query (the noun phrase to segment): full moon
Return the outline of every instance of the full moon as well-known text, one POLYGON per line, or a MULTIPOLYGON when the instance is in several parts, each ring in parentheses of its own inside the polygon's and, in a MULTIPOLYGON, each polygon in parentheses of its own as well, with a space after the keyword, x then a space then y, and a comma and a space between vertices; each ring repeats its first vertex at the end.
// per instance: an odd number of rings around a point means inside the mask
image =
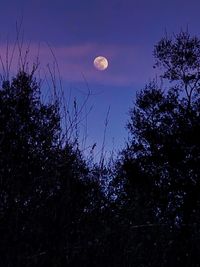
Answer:
POLYGON ((95 68, 101 71, 105 70, 108 66, 108 61, 105 57, 101 56, 99 56, 95 58, 93 63, 94 63, 95 68))

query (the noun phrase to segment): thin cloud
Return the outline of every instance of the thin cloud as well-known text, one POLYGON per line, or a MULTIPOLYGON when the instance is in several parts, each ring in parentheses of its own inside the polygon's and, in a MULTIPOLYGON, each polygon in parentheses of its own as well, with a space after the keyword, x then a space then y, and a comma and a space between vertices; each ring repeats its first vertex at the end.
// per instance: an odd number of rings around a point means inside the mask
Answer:
MULTIPOLYGON (((149 51, 148 47, 142 46, 112 45, 108 45, 92 44, 91 43, 73 46, 58 46, 52 47, 45 44, 30 44, 28 48, 25 44, 22 50, 23 54, 21 58, 25 57, 26 51, 29 51, 27 61, 32 62, 39 58, 41 68, 45 69, 49 63, 51 67, 56 61, 62 80, 69 82, 79 82, 83 81, 83 76, 91 83, 101 83, 106 85, 121 86, 127 86, 133 84, 138 84, 150 78, 154 74, 152 68, 152 60, 151 51, 149 51), (104 71, 99 71, 94 68, 93 63, 94 58, 99 55, 103 55, 108 59, 109 63, 108 69, 104 71)), ((18 69, 19 57, 18 49, 16 46, 11 66, 11 71, 15 71, 18 69)), ((3 62, 6 62, 7 46, 1 43, 0 48, 0 52, 3 62)), ((9 60, 11 60, 13 48, 13 45, 9 45, 9 60)))

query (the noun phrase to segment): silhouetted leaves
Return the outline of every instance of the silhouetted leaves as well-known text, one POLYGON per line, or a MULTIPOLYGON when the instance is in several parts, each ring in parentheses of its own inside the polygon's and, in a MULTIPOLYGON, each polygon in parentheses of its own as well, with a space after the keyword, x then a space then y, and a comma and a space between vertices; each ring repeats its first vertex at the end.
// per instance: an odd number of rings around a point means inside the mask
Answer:
POLYGON ((20 72, 11 82, 3 82, 0 94, 0 179, 0 211, 1 231, 1 266, 65 266, 75 266, 74 262, 86 242, 80 238, 88 239, 84 230, 88 211, 93 203, 96 185, 90 181, 86 164, 82 158, 80 151, 74 149, 70 143, 61 143, 62 134, 60 124, 59 103, 47 104, 41 102, 39 86, 32 76, 24 72, 20 72))
POLYGON ((182 32, 172 38, 164 37, 155 47, 154 53, 157 67, 162 67, 162 86, 156 81, 151 82, 137 94, 134 107, 130 109, 130 117, 127 127, 130 134, 128 142, 113 166, 109 165, 105 166, 103 158, 100 165, 88 163, 84 160, 76 139, 76 144, 65 138, 62 132, 59 102, 45 103, 41 101, 39 84, 32 74, 21 71, 10 81, 3 81, 0 93, 0 229, 1 233, 0 246, 0 265, 4 267, 33 266, 71 267, 78 266, 116 266, 158 267, 179 266, 198 267, 200 262, 200 179, 200 99, 199 92, 200 42, 197 37, 191 37, 188 32, 182 32))
MULTIPOLYGON (((150 241, 149 250, 155 255, 153 247, 163 243, 161 253, 155 262, 147 251, 145 255, 149 260, 147 264, 141 251, 148 247, 145 237, 141 237, 141 248, 138 252, 136 266, 198 266, 199 261, 197 245, 199 241, 199 203, 200 182, 199 178, 200 172, 200 149, 199 142, 200 130, 199 103, 200 99, 197 93, 199 86, 199 68, 200 42, 196 37, 192 37, 187 33, 182 32, 173 39, 164 37, 155 47, 156 65, 164 68, 164 72, 161 76, 169 81, 177 82, 172 85, 168 83, 169 89, 165 90, 154 81, 147 85, 145 89, 137 94, 135 107, 130 110, 130 119, 127 126, 130 133, 129 142, 123 152, 118 175, 124 180, 123 185, 125 200, 123 204, 123 217, 128 217, 128 221, 132 223, 130 213, 135 220, 134 226, 143 228, 150 241), (159 229, 159 234, 155 237, 155 232, 159 229), (191 249, 192 244, 196 245, 191 249)), ((135 246, 140 246, 136 241, 135 246)))

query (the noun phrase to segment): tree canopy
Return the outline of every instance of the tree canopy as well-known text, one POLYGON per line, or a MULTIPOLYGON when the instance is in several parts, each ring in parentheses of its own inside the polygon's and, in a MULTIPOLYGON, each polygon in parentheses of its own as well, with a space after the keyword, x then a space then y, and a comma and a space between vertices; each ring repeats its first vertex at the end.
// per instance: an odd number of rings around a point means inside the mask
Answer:
MULTIPOLYGON (((132 216, 136 218, 135 214, 139 213, 135 207, 137 204, 144 212, 148 216, 145 221, 146 226, 151 223, 152 227, 145 232, 151 235, 154 242, 163 242, 164 248, 162 258, 163 262, 162 265, 157 264, 149 266, 170 266, 170 262, 173 262, 173 266, 198 266, 199 257, 197 261, 197 242, 194 236, 198 236, 199 228, 199 216, 200 168, 200 145, 199 139, 200 131, 200 119, 199 72, 200 42, 198 38, 190 36, 189 32, 182 32, 173 38, 165 37, 155 46, 154 53, 156 61, 155 67, 160 67, 162 72, 161 76, 163 80, 160 84, 157 80, 149 83, 146 87, 137 94, 135 105, 130 111, 130 119, 127 126, 130 133, 130 137, 126 147, 122 153, 122 157, 119 170, 124 181, 125 196, 131 193, 132 211, 132 216), (156 227, 160 227, 168 240, 168 245, 162 235, 157 241, 153 238, 156 227), (169 255, 164 257, 165 251, 170 251, 169 255), (191 249, 192 244, 195 248, 191 249)), ((142 219, 140 225, 145 224, 142 219)), ((143 219, 147 217, 143 215, 143 219)))
POLYGON ((127 126, 130 135, 126 145, 112 166, 94 164, 87 162, 78 146, 65 137, 62 130, 60 104, 57 100, 51 103, 45 103, 41 101, 40 84, 33 74, 21 70, 10 80, 2 81, 0 92, 0 229, 1 233, 0 246, 0 265, 4 267, 33 266, 71 267, 80 266, 113 266, 162 267, 177 266, 198 267, 200 263, 200 127, 200 40, 186 32, 181 32, 173 37, 165 36, 154 47, 155 66, 161 74, 161 80, 155 79, 142 90, 138 91, 134 105, 130 110, 127 126))

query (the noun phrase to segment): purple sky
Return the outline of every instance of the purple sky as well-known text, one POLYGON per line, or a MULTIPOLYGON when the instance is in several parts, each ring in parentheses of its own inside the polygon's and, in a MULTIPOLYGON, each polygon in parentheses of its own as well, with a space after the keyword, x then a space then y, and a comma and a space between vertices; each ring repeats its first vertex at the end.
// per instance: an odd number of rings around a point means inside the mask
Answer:
POLYGON ((11 46, 16 37, 15 23, 23 18, 22 28, 24 32, 24 42, 30 43, 30 53, 34 59, 37 54, 40 43, 39 55, 41 63, 41 73, 45 74, 45 65, 51 64, 54 60, 47 42, 54 52, 59 66, 64 90, 67 98, 71 92, 72 98, 76 96, 81 105, 87 91, 87 87, 83 77, 84 76, 92 93, 87 104, 85 112, 92 106, 92 110, 87 117, 87 121, 82 121, 83 126, 87 124, 87 146, 97 142, 96 154, 100 150, 103 139, 104 125, 107 111, 110 105, 109 121, 106 136, 106 143, 108 151, 113 148, 118 149, 123 146, 124 142, 127 138, 127 132, 124 128, 128 119, 128 111, 134 100, 136 90, 143 88, 146 83, 156 75, 152 67, 154 63, 152 53, 153 47, 164 35, 166 30, 169 34, 188 28, 191 33, 199 36, 200 26, 200 19, 199 15, 200 1, 196 0, 167 0, 82 0, 1 0, 0 19, 0 52, 4 56, 7 38, 11 46), (106 71, 100 72, 93 68, 93 58, 99 55, 107 56, 109 63, 109 67, 106 71))

